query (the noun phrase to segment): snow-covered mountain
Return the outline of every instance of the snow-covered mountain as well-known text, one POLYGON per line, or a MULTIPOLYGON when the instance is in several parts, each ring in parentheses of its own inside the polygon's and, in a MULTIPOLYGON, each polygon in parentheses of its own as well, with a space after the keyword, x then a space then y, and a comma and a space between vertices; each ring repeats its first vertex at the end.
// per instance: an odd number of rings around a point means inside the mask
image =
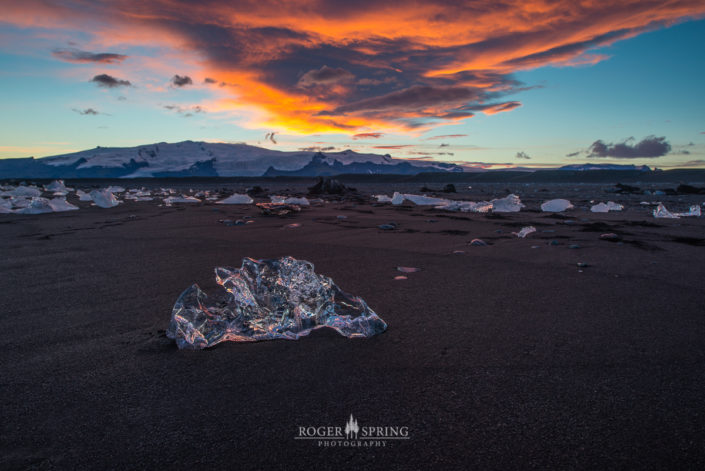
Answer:
POLYGON ((559 167, 559 170, 585 171, 594 170, 619 170, 642 171, 646 172, 651 171, 650 167, 646 165, 641 165, 639 166, 631 164, 592 164, 589 163, 585 164, 576 164, 559 167))
POLYGON ((462 168, 453 164, 434 162, 409 161, 401 159, 395 159, 388 155, 362 154, 349 150, 324 154, 307 151, 285 152, 241 144, 213 143, 185 141, 177 143, 161 143, 125 148, 109 148, 101 147, 73 153, 42 158, 10 159, 0 160, 0 178, 92 178, 105 177, 116 178, 207 176, 244 176, 281 175, 304 175, 309 176, 348 173, 392 173, 413 174, 423 172, 461 172, 462 168))

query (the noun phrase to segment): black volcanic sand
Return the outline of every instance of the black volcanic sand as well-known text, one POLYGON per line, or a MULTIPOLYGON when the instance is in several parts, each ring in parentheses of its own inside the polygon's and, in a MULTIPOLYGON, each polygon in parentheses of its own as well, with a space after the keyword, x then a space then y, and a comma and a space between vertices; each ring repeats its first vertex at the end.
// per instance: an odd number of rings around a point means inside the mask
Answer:
MULTIPOLYGON (((110 210, 84 206, 80 211, 32 216, 0 215, 2 406, 0 469, 204 469, 429 469, 702 468, 705 463, 705 286, 705 218, 654 219, 637 198, 596 194, 577 200, 572 186, 544 193, 535 185, 524 192, 537 195, 521 213, 486 215, 442 212, 423 207, 338 203, 309 208, 290 218, 262 217, 254 206, 176 205, 170 208, 147 202, 128 202, 110 210), (347 339, 330 330, 320 330, 301 340, 222 344, 204 351, 181 351, 164 335, 175 299, 194 281, 207 291, 217 290, 212 269, 219 265, 239 266, 243 257, 272 258, 286 255, 308 260, 343 289, 361 296, 390 325, 386 333, 370 339, 347 339), (325 448, 313 440, 294 440, 299 426, 343 426, 351 413, 361 426, 409 426, 410 439, 375 448, 325 448), (539 201, 551 197, 569 197, 580 207, 557 216, 537 211, 539 201), (585 209, 592 198, 629 202, 624 212, 594 215, 585 209), (254 216, 253 224, 228 227, 217 220, 254 216), (510 233, 532 224, 538 231, 521 240, 510 233), (397 281, 397 265, 422 268, 397 281), (485 248, 467 245, 475 237, 490 243, 485 248), (376 225, 397 222, 397 230, 382 231, 376 225), (606 232, 617 233, 620 242, 599 239, 606 232)), ((668 209, 681 210, 703 198, 673 198, 668 209)))

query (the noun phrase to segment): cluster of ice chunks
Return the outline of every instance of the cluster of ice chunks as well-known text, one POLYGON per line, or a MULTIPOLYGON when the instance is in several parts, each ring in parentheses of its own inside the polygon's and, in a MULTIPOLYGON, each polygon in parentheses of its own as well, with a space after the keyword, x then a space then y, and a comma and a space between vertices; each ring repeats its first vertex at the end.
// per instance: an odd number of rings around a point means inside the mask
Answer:
POLYGON ((103 208, 110 208, 116 206, 120 203, 114 195, 109 189, 101 189, 99 190, 94 190, 89 193, 89 196, 96 206, 103 208))
POLYGON ((669 218, 692 217, 697 217, 701 216, 701 209, 699 205, 695 205, 691 206, 688 212, 674 213, 667 210, 665 206, 661 203, 659 203, 656 209, 653 210, 653 216, 656 218, 669 218))
POLYGON ((440 210, 468 212, 486 213, 490 211, 497 212, 518 212, 525 206, 517 195, 511 194, 504 198, 478 202, 457 200, 452 200, 444 198, 430 197, 425 195, 405 194, 395 192, 391 198, 386 195, 374 195, 378 203, 390 203, 394 205, 400 205, 406 200, 418 205, 428 205, 440 210))
POLYGON ((175 340, 180 349, 202 349, 226 341, 253 341, 275 339, 296 339, 309 334, 312 330, 325 327, 333 328, 344 336, 352 338, 373 336, 386 330, 387 324, 360 298, 342 291, 330 278, 315 273, 313 263, 289 257, 267 260, 244 259, 240 268, 215 268, 216 280, 226 291, 221 297, 210 298, 195 284, 185 290, 178 298, 173 308, 167 336, 175 340))
POLYGON ((271 195, 270 198, 271 202, 275 204, 290 204, 302 206, 310 206, 310 201, 305 197, 288 197, 275 195, 271 195))

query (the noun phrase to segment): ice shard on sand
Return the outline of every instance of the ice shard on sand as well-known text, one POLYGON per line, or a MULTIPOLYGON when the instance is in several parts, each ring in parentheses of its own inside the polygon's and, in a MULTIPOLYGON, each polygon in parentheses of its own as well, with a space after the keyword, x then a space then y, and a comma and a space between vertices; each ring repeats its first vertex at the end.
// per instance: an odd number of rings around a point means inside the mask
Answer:
POLYGON ((175 339, 179 349, 202 349, 226 341, 253 341, 275 339, 287 339, 294 340, 309 334, 314 329, 329 327, 350 338, 371 337, 384 331, 387 325, 362 299, 342 291, 330 278, 315 273, 313 263, 289 257, 267 260, 244 259, 240 268, 215 268, 216 280, 227 292, 218 297, 209 297, 195 284, 185 290, 176 301, 167 333, 168 338, 175 339))

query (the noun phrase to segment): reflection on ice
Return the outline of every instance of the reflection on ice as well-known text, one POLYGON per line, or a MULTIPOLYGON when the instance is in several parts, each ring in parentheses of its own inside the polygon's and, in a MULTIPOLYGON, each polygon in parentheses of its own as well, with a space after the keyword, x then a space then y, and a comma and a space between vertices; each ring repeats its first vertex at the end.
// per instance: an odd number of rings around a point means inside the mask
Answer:
POLYGON ((184 291, 175 303, 166 336, 175 340, 180 349, 202 349, 226 341, 251 341, 275 339, 287 339, 294 340, 309 334, 312 330, 329 326, 348 338, 370 337, 384 331, 387 325, 362 299, 340 290, 330 278, 315 273, 313 264, 287 256, 277 260, 257 260, 245 257, 240 268, 215 268, 216 280, 226 291, 221 297, 210 298, 195 284, 184 291))

